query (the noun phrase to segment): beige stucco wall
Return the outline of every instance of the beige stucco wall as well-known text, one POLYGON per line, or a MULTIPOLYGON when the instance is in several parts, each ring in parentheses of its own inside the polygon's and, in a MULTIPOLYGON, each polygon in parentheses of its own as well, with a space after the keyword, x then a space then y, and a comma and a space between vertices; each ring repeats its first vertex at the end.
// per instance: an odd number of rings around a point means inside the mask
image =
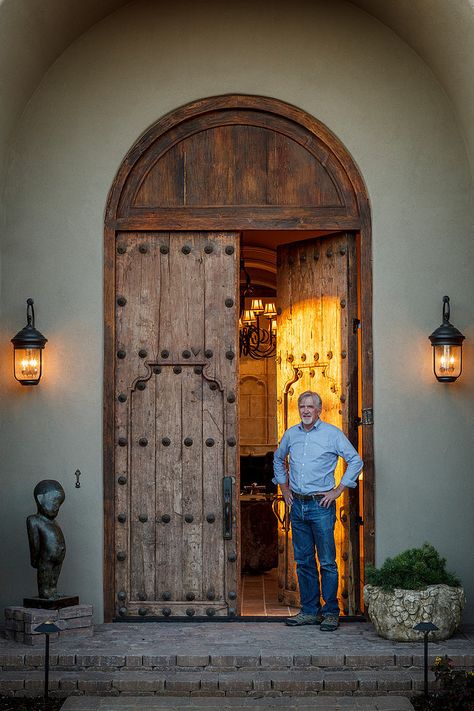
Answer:
POLYGON ((247 2, 231 8, 219 3, 176 2, 163 8, 152 2, 136 2, 104 20, 78 39, 49 70, 24 111, 10 146, 2 261, 2 336, 0 344, 2 411, 2 547, 0 563, 4 578, 1 603, 12 604, 34 591, 34 573, 29 566, 24 517, 33 511, 31 491, 41 477, 59 478, 68 495, 60 515, 68 546, 60 587, 94 604, 100 620, 102 603, 102 236, 104 207, 110 185, 124 155, 136 138, 165 112, 197 98, 231 92, 269 95, 293 103, 325 122, 354 156, 368 187, 373 209, 376 507, 378 562, 406 547, 430 541, 448 558, 449 566, 462 576, 470 593, 470 616, 473 620, 474 576, 468 555, 472 535, 473 387, 472 248, 469 209, 470 178, 464 143, 450 103, 428 67, 393 33, 354 7, 341 3, 293 3, 285 8, 247 2), (38 388, 22 388, 10 377, 10 338, 24 323, 26 297, 35 297, 38 327, 48 338, 44 379, 38 388), (467 336, 464 377, 452 386, 438 384, 432 376, 428 335, 440 323, 442 294, 451 295, 453 321, 467 336), (83 471, 81 489, 74 489, 74 469, 83 471))

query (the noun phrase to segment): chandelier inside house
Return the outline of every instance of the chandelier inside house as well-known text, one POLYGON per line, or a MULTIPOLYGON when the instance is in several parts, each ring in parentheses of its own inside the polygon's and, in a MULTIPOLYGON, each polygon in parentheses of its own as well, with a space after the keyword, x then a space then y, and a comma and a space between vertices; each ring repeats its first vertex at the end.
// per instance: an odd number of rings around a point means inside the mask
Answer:
POLYGON ((260 298, 253 298, 254 292, 250 276, 245 268, 244 261, 241 259, 241 270, 245 277, 245 282, 241 290, 241 304, 239 324, 239 337, 240 355, 258 359, 273 357, 276 352, 276 319, 277 311, 274 302, 267 302, 260 298), (246 308, 246 302, 250 298, 250 308, 246 308))

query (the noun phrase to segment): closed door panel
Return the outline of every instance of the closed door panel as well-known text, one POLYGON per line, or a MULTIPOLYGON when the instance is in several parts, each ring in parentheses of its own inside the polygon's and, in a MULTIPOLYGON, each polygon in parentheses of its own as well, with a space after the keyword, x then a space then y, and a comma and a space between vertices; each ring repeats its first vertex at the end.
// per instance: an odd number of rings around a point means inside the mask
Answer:
POLYGON ((238 233, 197 233, 131 232, 117 234, 116 284, 115 451, 115 587, 116 611, 121 617, 192 616, 234 615, 238 609, 238 563, 236 494, 238 487, 236 411, 238 274, 238 233))

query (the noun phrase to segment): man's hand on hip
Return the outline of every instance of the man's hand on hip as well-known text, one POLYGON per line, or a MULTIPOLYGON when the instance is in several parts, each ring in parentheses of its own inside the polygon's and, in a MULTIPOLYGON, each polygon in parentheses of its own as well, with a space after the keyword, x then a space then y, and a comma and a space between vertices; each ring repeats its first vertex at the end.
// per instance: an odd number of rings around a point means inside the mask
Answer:
POLYGON ((340 484, 339 486, 325 493, 324 497, 320 501, 320 505, 326 508, 328 508, 332 503, 334 501, 339 497, 346 487, 340 484))
POLYGON ((291 491, 288 485, 284 484, 280 484, 280 488, 284 499, 287 506, 291 506, 293 501, 293 496, 291 491))

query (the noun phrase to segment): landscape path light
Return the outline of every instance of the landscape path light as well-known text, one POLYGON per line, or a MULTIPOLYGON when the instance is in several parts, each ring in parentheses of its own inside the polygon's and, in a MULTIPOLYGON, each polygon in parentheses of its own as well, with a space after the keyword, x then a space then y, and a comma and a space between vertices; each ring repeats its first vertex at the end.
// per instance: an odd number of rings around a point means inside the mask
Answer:
POLYGON ((412 628, 416 631, 422 632, 424 636, 423 638, 424 646, 424 694, 426 698, 428 695, 428 636, 430 632, 435 631, 439 629, 435 624, 430 621, 425 622, 420 622, 412 628))
POLYGON ((46 621, 35 628, 35 632, 45 635, 45 658, 44 662, 45 666, 44 691, 44 702, 46 707, 48 700, 49 672, 49 639, 50 635, 55 633, 60 632, 60 628, 53 621, 46 621))

